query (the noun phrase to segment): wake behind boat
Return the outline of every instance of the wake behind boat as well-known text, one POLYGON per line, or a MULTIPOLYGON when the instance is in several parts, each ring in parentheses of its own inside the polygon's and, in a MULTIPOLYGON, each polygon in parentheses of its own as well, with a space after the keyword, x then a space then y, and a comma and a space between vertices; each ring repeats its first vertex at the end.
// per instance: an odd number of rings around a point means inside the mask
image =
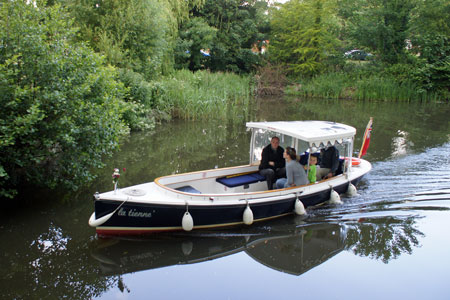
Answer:
POLYGON ((94 195, 95 201, 95 210, 89 221, 89 225, 96 228, 97 235, 134 235, 166 231, 173 231, 223 227, 244 224, 250 225, 254 222, 283 216, 291 213, 304 214, 306 208, 331 200, 339 202, 339 193, 355 193, 355 186, 363 176, 371 170, 371 164, 363 159, 352 158, 354 137, 357 129, 347 125, 324 121, 280 121, 278 122, 250 122, 245 125, 252 132, 250 144, 250 161, 247 165, 165 176, 157 178, 154 182, 141 184, 94 195), (343 156, 341 162, 340 174, 317 182, 304 185, 272 190, 268 190, 265 177, 259 174, 258 169, 260 162, 262 149, 273 136, 279 137, 282 147, 290 146, 301 151, 304 160, 309 163, 310 154, 322 148, 335 146, 343 156))

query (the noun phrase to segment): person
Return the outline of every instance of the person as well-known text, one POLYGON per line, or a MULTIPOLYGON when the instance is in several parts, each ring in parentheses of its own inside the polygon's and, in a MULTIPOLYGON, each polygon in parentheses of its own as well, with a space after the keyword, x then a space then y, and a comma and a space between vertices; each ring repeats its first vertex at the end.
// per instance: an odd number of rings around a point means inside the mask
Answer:
POLYGON ((285 160, 283 157, 284 150, 280 145, 280 139, 275 136, 271 138, 271 143, 264 148, 262 152, 262 157, 261 162, 259 166, 259 173, 266 178, 268 189, 271 190, 273 189, 273 182, 277 179, 285 176, 285 160))
MULTIPOLYGON (((316 181, 317 166, 316 165, 318 160, 316 155, 312 154, 310 155, 309 164, 308 179, 309 183, 315 183, 316 181)), ((308 165, 305 165, 303 166, 306 172, 308 169, 308 165)))
POLYGON ((297 159, 295 148, 287 147, 283 155, 286 161, 286 178, 281 178, 276 181, 276 185, 278 189, 308 184, 308 180, 305 172, 301 165, 297 162, 296 157, 297 159))
POLYGON ((323 179, 328 179, 336 175, 339 165, 339 152, 337 148, 333 146, 330 146, 320 150, 320 166, 317 172, 316 178, 318 182, 323 179))

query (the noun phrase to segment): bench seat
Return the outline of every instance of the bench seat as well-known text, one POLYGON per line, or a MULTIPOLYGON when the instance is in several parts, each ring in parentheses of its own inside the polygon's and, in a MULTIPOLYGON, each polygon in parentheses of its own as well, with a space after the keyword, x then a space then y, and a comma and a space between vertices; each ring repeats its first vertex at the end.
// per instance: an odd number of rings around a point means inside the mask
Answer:
POLYGON ((251 184, 254 183, 265 180, 265 177, 261 175, 257 172, 254 173, 237 175, 232 175, 224 177, 217 178, 216 181, 228 187, 234 187, 251 184))

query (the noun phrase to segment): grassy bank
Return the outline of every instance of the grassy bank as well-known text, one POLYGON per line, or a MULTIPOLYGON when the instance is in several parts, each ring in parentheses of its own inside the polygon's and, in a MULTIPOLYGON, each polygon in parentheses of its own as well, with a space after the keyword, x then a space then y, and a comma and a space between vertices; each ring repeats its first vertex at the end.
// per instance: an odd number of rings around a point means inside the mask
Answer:
POLYGON ((211 73, 208 71, 198 71, 194 73, 187 70, 179 70, 171 76, 163 78, 159 83, 163 91, 159 104, 170 111, 172 116, 184 119, 202 119, 210 117, 225 119, 229 113, 235 115, 247 111, 251 96, 251 78, 229 73, 211 73))
POLYGON ((400 83, 390 76, 382 76, 374 74, 363 76, 357 76, 342 72, 323 74, 310 79, 304 80, 286 88, 285 93, 292 95, 299 95, 305 97, 313 97, 343 99, 374 100, 401 101, 414 101, 418 100, 425 101, 435 101, 439 99, 439 95, 418 89, 412 82, 406 80, 400 83))
POLYGON ((126 89, 125 106, 123 118, 126 123, 133 131, 146 130, 154 127, 155 122, 159 120, 167 120, 171 118, 177 118, 193 120, 213 117, 217 119, 224 119, 229 115, 244 115, 248 110, 250 101, 252 97, 253 86, 251 77, 228 73, 203 71, 192 72, 188 70, 178 70, 167 76, 161 77, 153 81, 146 81, 140 74, 127 70, 120 70, 119 79, 124 85, 126 89))

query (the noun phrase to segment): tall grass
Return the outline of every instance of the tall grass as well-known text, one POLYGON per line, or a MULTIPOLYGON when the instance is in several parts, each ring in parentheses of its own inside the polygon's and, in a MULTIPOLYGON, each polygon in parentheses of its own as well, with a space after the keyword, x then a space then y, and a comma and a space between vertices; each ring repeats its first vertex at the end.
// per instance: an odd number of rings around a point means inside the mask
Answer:
POLYGON ((317 76, 310 80, 305 81, 297 85, 292 88, 288 88, 286 91, 287 94, 299 94, 306 97, 317 97, 333 99, 342 98, 344 95, 345 89, 349 86, 348 79, 344 74, 336 73, 330 73, 317 76))
POLYGON ((171 75, 161 80, 160 83, 164 92, 160 100, 160 104, 165 106, 171 110, 173 116, 184 119, 198 119, 215 118, 226 119, 230 114, 239 115, 248 111, 251 98, 252 85, 250 77, 245 77, 230 73, 211 73, 208 71, 198 71, 194 73, 188 70, 180 70, 171 75))
POLYGON ((418 89, 411 81, 405 81, 400 83, 390 76, 371 75, 363 76, 356 76, 347 73, 339 72, 337 73, 331 73, 320 75, 296 85, 292 86, 286 90, 287 94, 299 95, 307 97, 313 97, 341 99, 349 98, 351 99, 368 100, 413 101, 418 100, 423 101, 434 100, 438 100, 438 95, 418 89))

